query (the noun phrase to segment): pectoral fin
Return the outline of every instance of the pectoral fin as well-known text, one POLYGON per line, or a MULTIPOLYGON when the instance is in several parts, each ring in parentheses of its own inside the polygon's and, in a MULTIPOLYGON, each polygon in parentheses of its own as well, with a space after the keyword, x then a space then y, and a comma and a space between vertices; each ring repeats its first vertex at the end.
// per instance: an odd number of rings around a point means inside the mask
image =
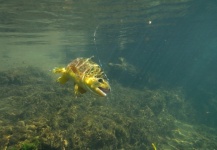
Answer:
POLYGON ((81 87, 77 84, 75 84, 74 87, 75 96, 76 95, 80 94, 78 93, 82 94, 86 92, 86 90, 81 87))
POLYGON ((57 79, 57 83, 58 82, 62 84, 64 84, 70 79, 66 76, 68 75, 63 74, 62 76, 57 79))

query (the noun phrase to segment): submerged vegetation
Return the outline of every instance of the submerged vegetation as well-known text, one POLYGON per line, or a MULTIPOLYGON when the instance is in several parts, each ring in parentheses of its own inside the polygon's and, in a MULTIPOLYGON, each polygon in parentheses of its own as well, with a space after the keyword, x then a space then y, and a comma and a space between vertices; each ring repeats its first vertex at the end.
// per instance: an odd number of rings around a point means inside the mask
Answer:
POLYGON ((217 132, 214 129, 191 126, 186 123, 181 122, 193 118, 195 114, 194 110, 185 99, 181 89, 166 89, 162 88, 153 90, 146 88, 140 90, 136 90, 124 87, 115 82, 111 82, 112 92, 107 98, 101 98, 86 94, 76 98, 73 94, 72 84, 68 84, 64 86, 55 83, 55 79, 38 68, 30 67, 25 68, 19 68, 0 73, 0 149, 17 150, 44 150, 42 149, 51 150, 90 149, 151 149, 192 149, 203 148, 212 149, 217 147, 215 142, 216 136, 207 133, 217 132))

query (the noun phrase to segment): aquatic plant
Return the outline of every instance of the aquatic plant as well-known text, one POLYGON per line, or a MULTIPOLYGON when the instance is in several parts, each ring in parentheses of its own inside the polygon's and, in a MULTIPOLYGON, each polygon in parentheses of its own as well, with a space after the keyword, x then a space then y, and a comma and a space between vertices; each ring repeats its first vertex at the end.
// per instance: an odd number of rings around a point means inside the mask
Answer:
POLYGON ((26 143, 22 144, 22 145, 20 149, 21 150, 37 150, 38 148, 37 147, 38 145, 34 143, 26 143))
POLYGON ((0 99, 0 149, 19 149, 23 150, 32 149, 50 149, 54 150, 63 149, 153 149, 153 142, 157 149, 196 148, 207 147, 206 143, 210 143, 209 150, 217 146, 215 142, 216 137, 204 133, 205 130, 195 129, 177 121, 177 118, 187 121, 189 112, 194 112, 185 99, 180 89, 168 89, 164 88, 156 89, 150 89, 146 88, 138 90, 122 86, 116 82, 112 82, 113 93, 106 99, 101 99, 88 94, 75 98, 72 94, 71 90, 73 85, 69 84, 63 87, 55 83, 55 79, 53 79, 39 69, 30 67, 6 72, 0 72, 0 99), (23 82, 16 82, 8 79, 10 75, 23 82), (181 108, 177 111, 175 108, 181 108), (197 141, 204 141, 199 143, 197 141))

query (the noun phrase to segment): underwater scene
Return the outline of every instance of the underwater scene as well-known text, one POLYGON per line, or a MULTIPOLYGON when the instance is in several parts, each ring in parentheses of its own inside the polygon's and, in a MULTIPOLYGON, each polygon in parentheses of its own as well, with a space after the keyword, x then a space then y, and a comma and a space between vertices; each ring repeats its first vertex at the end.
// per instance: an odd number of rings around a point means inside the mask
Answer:
POLYGON ((217 2, 213 0, 206 1, 201 0, 55 0, 0 0, 0 128, 0 150, 213 150, 217 149, 217 40, 217 2))

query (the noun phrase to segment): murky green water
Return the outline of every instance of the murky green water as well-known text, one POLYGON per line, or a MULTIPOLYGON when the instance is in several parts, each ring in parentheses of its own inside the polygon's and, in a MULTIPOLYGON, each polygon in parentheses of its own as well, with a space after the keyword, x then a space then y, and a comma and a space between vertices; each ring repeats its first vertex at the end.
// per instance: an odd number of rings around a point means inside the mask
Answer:
POLYGON ((209 2, 190 0, 154 0, 121 0, 117 1, 81 0, 64 0, 60 1, 42 0, 35 1, 31 0, 2 0, 0 7, 0 140, 0 149, 44 149, 60 150, 69 149, 172 149, 216 149, 216 125, 217 107, 216 94, 217 84, 216 58, 217 54, 216 33, 217 20, 216 22, 217 4, 214 0, 209 2), (51 71, 54 67, 64 67, 72 60, 79 57, 90 57, 94 55, 94 61, 102 66, 109 79, 112 89, 107 97, 100 98, 89 93, 76 97, 73 91, 73 82, 61 85, 55 81, 58 76, 54 75, 51 71))

